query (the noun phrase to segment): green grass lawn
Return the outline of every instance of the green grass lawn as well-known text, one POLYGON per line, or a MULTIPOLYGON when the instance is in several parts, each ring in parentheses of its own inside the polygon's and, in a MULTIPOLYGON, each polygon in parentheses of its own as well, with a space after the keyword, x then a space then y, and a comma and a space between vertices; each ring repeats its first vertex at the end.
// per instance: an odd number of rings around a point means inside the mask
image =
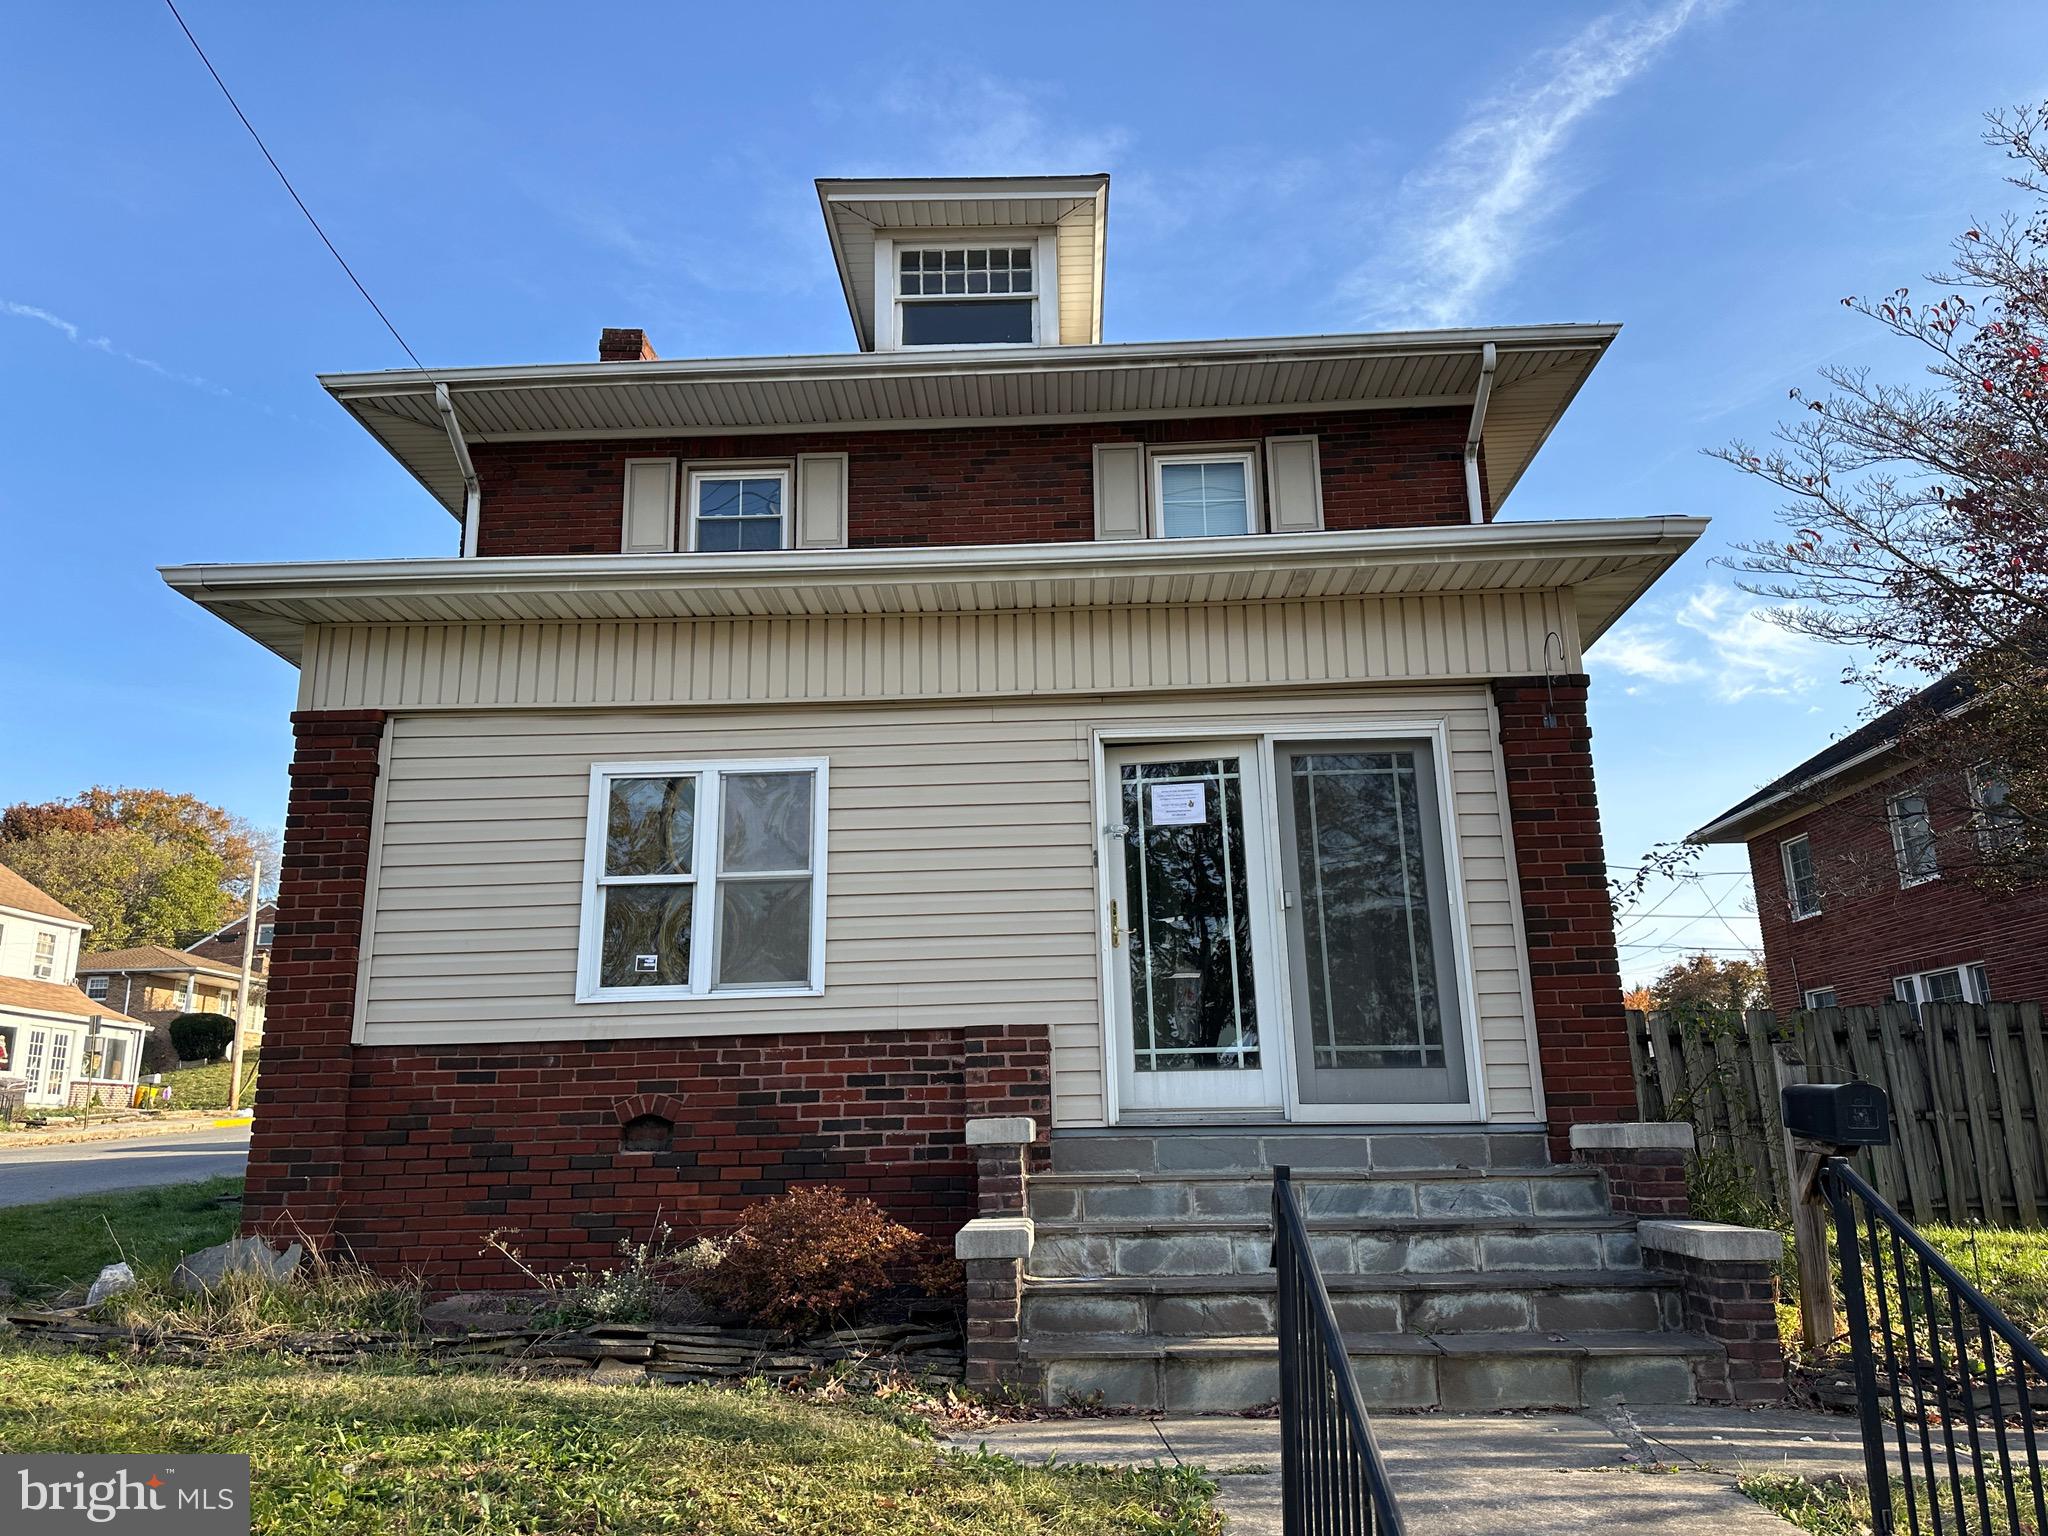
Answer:
MULTIPOLYGON (((224 1109, 228 1106, 229 1064, 225 1060, 203 1066, 180 1069, 163 1074, 164 1083, 173 1090, 171 1107, 179 1110, 224 1109)), ((253 1106, 256 1075, 260 1060, 260 1051, 251 1051, 244 1059, 240 1108, 253 1106)))
POLYGON ((1114 1471, 1084 1467, 1027 1468, 1000 1457, 942 1452, 916 1424, 853 1408, 821 1405, 766 1389, 614 1387, 433 1369, 400 1363, 315 1372, 286 1360, 258 1358, 203 1368, 41 1353, 0 1344, 0 1447, 9 1452, 246 1452, 252 1457, 254 1530, 284 1536, 428 1536, 432 1533, 693 1533, 697 1536, 748 1536, 767 1531, 825 1536, 1052 1536, 1052 1532, 1210 1536, 1221 1528, 1204 1482, 1180 1470, 1114 1471))
POLYGON ((125 1257, 139 1271, 167 1269, 183 1254, 216 1244, 233 1235, 240 1219, 236 1208, 217 1205, 220 1196, 241 1191, 241 1179, 224 1178, 130 1192, 77 1198, 40 1205, 0 1207, 0 1279, 29 1301, 50 1297, 74 1285, 89 1283, 104 1265, 125 1257))

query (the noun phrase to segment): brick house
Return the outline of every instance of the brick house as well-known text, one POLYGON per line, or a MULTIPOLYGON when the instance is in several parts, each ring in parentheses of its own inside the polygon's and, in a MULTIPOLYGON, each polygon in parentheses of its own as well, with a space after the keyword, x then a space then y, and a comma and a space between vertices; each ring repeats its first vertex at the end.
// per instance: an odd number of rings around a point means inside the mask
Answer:
POLYGON ((1692 834, 1697 842, 1746 844, 1775 1009, 1931 1002, 2035 1001, 2048 999, 2048 888, 2034 881, 2004 890, 1981 878, 1996 865, 1994 841, 2012 835, 2012 824, 2001 815, 2003 783, 1990 766, 1952 763, 1941 749, 1939 722, 1967 704, 1967 689, 1949 677, 1826 747, 1692 834))
POLYGON ((91 924, 5 864, 0 866, 0 1098, 34 1108, 88 1104, 95 1096, 104 1104, 128 1104, 133 1094, 149 1025, 82 991, 73 978, 83 936, 91 924))
MULTIPOLYGON (((151 944, 110 951, 91 952, 78 957, 78 985, 94 1000, 110 1002, 129 1015, 155 1025, 165 1024, 182 1013, 203 1012, 235 1018, 240 990, 239 950, 233 963, 169 946, 151 944)), ((261 1002, 255 1002, 244 1025, 244 1043, 253 1043, 261 1037, 261 1002)))
POLYGON ((819 356, 664 361, 641 331, 606 331, 597 362, 328 375, 322 384, 460 523, 450 559, 167 568, 170 585, 301 669, 267 1044, 245 1206, 252 1229, 288 1221, 445 1287, 517 1283, 481 1240, 504 1227, 541 1263, 596 1262, 655 1218, 714 1228, 749 1202, 805 1180, 845 1185, 936 1234, 1020 1204, 1019 1147, 1035 1226, 1019 1254, 1022 1320, 977 1320, 974 1345, 1045 1386, 1143 1403, 1239 1397, 1254 1387, 1210 1335, 1271 1333, 1271 1276, 1254 1277, 1269 1165, 1290 1160, 1318 1185, 1382 1401, 1455 1401, 1469 1388, 1418 1339, 1463 1319, 1517 1334, 1481 1365, 1543 1354, 1545 1402, 1619 1388, 1686 1398, 1726 1368, 1719 1346, 1685 1331, 1594 1171, 1568 1165, 1572 1126, 1634 1117, 1580 656, 1702 532, 1699 519, 1496 522, 1496 515, 1617 331, 1605 324, 1153 344, 1101 340, 1108 178, 820 182, 820 204, 859 350, 819 356))

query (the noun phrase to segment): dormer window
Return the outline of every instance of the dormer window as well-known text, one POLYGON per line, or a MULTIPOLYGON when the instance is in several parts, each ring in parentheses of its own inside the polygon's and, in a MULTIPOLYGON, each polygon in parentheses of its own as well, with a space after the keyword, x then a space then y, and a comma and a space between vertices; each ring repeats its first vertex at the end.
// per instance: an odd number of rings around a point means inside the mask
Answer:
POLYGON ((907 346, 1032 345, 1037 339, 1038 291, 1033 247, 1029 245, 899 247, 898 299, 900 344, 907 346))

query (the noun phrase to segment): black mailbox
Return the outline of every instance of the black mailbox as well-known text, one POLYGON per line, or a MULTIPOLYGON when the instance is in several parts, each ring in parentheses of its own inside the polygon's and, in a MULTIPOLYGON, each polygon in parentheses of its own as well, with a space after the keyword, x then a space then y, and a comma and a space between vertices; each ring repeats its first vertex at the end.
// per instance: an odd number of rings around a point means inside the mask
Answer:
POLYGON ((1853 1083, 1792 1085, 1783 1089, 1782 1108, 1785 1129, 1795 1137, 1837 1147, 1886 1146, 1891 1140, 1889 1105, 1885 1092, 1873 1083, 1853 1083))

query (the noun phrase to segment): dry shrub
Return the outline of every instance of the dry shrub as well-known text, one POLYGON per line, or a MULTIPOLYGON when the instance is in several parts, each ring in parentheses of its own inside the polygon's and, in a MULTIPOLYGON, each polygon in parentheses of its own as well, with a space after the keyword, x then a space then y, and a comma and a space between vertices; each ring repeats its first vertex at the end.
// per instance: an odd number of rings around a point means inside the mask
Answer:
POLYGON ((932 1245, 916 1232, 894 1221, 869 1199, 852 1197, 835 1187, 801 1187, 748 1208, 740 1215, 716 1267, 696 1280, 696 1289, 707 1300, 768 1327, 799 1333, 813 1332, 838 1322, 887 1291, 897 1275, 926 1278, 932 1270, 932 1245))

